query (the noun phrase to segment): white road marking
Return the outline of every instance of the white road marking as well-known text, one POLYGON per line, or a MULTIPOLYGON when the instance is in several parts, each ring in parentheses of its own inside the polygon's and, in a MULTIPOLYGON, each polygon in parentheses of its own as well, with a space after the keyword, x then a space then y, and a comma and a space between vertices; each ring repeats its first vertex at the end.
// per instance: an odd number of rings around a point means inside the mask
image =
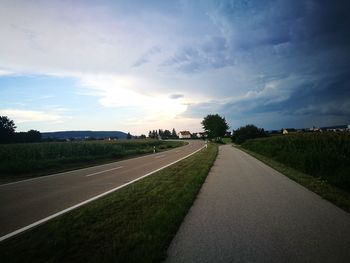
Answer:
POLYGON ((204 148, 204 146, 190 154, 179 159, 169 164, 155 170, 140 177, 122 185, 112 189, 108 191, 91 198, 87 200, 70 207, 52 215, 37 221, 29 225, 14 231, 10 233, 0 237, 0 242, 5 240, 9 238, 32 228, 48 221, 56 217, 73 210, 79 207, 91 202, 95 200, 118 190, 126 186, 142 179, 157 172, 170 166, 189 157, 190 156, 198 152, 204 148))
POLYGON ((157 156, 153 159, 158 159, 166 156, 164 155, 160 155, 158 156, 157 156))
POLYGON ((99 174, 107 172, 114 170, 115 170, 123 168, 123 166, 121 166, 114 168, 105 170, 103 171, 97 172, 90 174, 84 176, 88 177, 99 174))

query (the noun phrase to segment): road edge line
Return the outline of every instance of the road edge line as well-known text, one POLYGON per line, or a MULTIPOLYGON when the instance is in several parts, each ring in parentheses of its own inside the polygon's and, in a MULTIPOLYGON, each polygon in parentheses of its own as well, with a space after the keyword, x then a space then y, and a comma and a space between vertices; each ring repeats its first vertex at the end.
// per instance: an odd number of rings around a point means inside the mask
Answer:
POLYGON ((102 197, 118 190, 133 183, 153 174, 168 167, 189 157, 200 151, 205 148, 205 145, 199 149, 194 152, 175 161, 162 167, 157 169, 142 176, 129 182, 114 188, 96 196, 70 207, 63 210, 54 214, 37 221, 29 225, 16 230, 5 235, 0 237, 0 242, 30 229, 46 222, 56 217, 66 213, 86 204, 98 199, 102 197))

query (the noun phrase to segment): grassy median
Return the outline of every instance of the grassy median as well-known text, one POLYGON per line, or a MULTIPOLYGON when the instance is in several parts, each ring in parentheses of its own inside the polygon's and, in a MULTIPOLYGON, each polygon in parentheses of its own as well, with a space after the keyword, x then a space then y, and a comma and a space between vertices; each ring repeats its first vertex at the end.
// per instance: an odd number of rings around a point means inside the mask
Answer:
POLYGON ((57 218, 29 231, 0 243, 0 262, 160 262, 165 259, 168 246, 196 197, 217 155, 217 145, 209 145, 209 147, 189 157, 184 160, 131 185, 57 218))

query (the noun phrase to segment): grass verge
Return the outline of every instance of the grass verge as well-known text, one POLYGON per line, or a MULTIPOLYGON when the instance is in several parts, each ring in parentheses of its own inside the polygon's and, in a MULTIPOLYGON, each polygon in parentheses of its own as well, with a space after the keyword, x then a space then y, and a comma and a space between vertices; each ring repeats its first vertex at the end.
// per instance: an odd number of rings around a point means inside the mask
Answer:
POLYGON ((199 190, 216 158, 218 149, 216 145, 210 144, 209 147, 167 168, 131 185, 57 218, 29 231, 0 243, 0 262, 160 262, 165 259, 168 246, 196 197, 199 190))
POLYGON ((301 172, 288 166, 283 164, 263 155, 254 152, 243 148, 239 146, 235 145, 234 147, 236 147, 251 155, 261 161, 293 180, 300 184, 319 195, 323 198, 331 202, 346 211, 350 213, 350 194, 346 191, 329 184, 324 180, 315 177, 301 172))

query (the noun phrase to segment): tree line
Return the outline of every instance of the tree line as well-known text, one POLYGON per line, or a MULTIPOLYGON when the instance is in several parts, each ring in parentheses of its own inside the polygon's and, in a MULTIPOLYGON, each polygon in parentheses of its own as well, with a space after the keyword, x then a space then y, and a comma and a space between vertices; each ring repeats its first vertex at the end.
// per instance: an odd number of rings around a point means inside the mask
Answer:
POLYGON ((26 132, 16 132, 16 128, 17 128, 13 120, 11 120, 6 116, 0 116, 0 143, 23 143, 40 142, 42 137, 40 132, 36 130, 30 130, 26 132))
POLYGON ((176 131, 174 127, 172 130, 172 131, 165 129, 166 130, 161 129, 149 131, 148 136, 150 138, 155 139, 159 139, 159 138, 163 140, 170 139, 178 139, 178 136, 176 131))
MULTIPOLYGON (((218 141, 216 142, 221 142, 221 138, 225 136, 226 133, 229 128, 229 126, 224 118, 217 114, 213 115, 214 114, 210 114, 205 117, 201 123, 207 135, 207 139, 218 141)), ((268 135, 263 128, 259 128, 254 125, 250 124, 239 128, 233 131, 231 138, 232 142, 239 144, 241 144, 247 140, 257 138, 263 137, 267 137, 268 135)))
MULTIPOLYGON (((30 130, 26 132, 16 132, 16 126, 13 120, 11 120, 6 116, 0 116, 0 143, 21 143, 40 142, 42 139, 41 133, 36 130, 30 130)), ((227 131, 229 127, 224 117, 222 117, 217 114, 210 114, 205 117, 201 123, 206 134, 206 138, 220 142, 221 138, 225 137, 227 131)), ((256 127, 255 125, 247 125, 234 131, 231 138, 234 143, 240 144, 249 139, 269 136, 264 130, 264 129, 256 127)), ((166 129, 150 130, 148 134, 148 138, 165 140, 170 139, 177 139, 179 138, 174 127, 171 131, 166 129)), ((133 136, 138 139, 146 139, 145 134, 140 136, 133 136)), ((126 139, 132 139, 133 137, 128 131, 126 139)))

